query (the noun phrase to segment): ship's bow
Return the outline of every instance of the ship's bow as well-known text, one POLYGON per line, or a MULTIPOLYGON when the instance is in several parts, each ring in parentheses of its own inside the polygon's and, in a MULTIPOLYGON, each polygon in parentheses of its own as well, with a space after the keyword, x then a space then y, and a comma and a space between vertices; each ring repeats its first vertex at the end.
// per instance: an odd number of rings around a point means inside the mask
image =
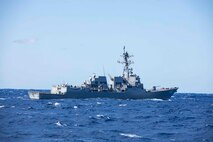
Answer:
POLYGON ((40 93, 38 92, 29 91, 28 94, 30 98, 30 99, 35 100, 41 99, 40 98, 40 93))

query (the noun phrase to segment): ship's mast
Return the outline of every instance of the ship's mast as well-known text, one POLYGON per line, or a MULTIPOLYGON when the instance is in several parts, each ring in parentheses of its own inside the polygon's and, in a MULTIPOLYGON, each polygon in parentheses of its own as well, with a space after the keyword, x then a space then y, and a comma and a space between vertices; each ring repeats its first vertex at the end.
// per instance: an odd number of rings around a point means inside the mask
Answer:
POLYGON ((132 61, 128 59, 134 56, 132 55, 128 55, 130 54, 126 51, 125 50, 125 45, 123 48, 123 54, 121 56, 123 59, 123 61, 118 61, 118 63, 124 64, 123 75, 124 78, 128 79, 130 74, 133 74, 132 70, 133 72, 133 69, 128 67, 135 62, 132 61))

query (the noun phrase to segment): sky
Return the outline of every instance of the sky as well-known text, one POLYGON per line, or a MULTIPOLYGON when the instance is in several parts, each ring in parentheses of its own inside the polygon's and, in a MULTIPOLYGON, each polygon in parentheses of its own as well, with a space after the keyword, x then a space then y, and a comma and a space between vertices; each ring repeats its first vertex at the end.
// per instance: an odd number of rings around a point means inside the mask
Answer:
POLYGON ((95 0, 10 0, 0 0, 0 88, 35 89, 49 89, 53 85, 64 83, 68 83, 74 85, 80 85, 94 73, 97 75, 106 75, 117 76, 122 74, 123 67, 116 62, 121 59, 120 55, 122 54, 124 44, 129 53, 135 55, 132 59, 135 63, 130 67, 133 67, 133 72, 140 76, 145 88, 150 88, 155 85, 163 87, 179 87, 179 92, 208 93, 213 93, 213 5, 213 1, 209 0, 109 0, 105 1, 95 0))

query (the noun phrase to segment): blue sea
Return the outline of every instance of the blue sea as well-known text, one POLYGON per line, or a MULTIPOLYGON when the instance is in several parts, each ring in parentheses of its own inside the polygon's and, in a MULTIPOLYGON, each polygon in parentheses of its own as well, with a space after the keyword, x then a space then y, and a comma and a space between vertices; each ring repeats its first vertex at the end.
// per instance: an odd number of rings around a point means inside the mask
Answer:
POLYGON ((72 99, 50 100, 30 100, 27 94, 28 90, 4 89, 0 89, 0 142, 30 142, 62 142, 66 141, 77 142, 104 142, 108 141, 119 142, 173 142, 194 142, 213 142, 213 94, 191 94, 177 93, 169 100, 160 100, 156 99, 146 100, 128 100, 106 99, 72 99))

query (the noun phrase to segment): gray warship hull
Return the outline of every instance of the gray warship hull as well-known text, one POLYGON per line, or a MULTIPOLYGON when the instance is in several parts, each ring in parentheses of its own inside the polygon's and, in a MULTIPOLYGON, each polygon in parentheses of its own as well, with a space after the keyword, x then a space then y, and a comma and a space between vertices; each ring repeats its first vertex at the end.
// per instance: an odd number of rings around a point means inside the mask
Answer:
POLYGON ((34 92, 30 91, 29 93, 29 97, 32 99, 69 99, 67 98, 74 99, 78 99, 97 98, 103 98, 122 99, 160 99, 165 100, 170 99, 172 95, 176 92, 178 88, 170 88, 170 89, 147 91, 141 90, 143 91, 136 90, 138 91, 132 90, 133 91, 119 92, 111 91, 103 92, 105 91, 100 92, 96 92, 85 90, 81 90, 79 89, 73 90, 64 94, 54 94, 43 92, 34 92))

